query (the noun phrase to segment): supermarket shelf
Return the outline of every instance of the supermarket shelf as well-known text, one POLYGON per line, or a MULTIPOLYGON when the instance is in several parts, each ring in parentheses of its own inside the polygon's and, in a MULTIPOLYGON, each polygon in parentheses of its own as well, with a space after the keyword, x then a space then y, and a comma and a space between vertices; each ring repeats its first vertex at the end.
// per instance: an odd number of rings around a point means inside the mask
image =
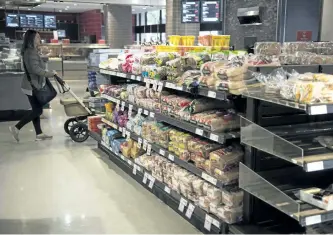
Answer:
MULTIPOLYGON (((147 140, 146 140, 149 145, 151 145, 151 150, 164 157, 170 161, 189 171, 190 172, 195 175, 202 178, 202 179, 219 188, 225 188, 226 186, 236 184, 234 183, 225 183, 219 180, 218 180, 204 171, 198 168, 193 164, 190 163, 186 161, 181 160, 179 157, 165 149, 156 144, 151 143, 147 140)), ((122 128, 111 122, 103 118, 102 121, 104 123, 115 129, 119 130, 120 132, 124 132, 125 130, 124 137, 129 137, 134 140, 138 142, 144 143, 145 139, 138 135, 132 131, 131 130, 122 128), (138 140, 141 139, 140 141, 138 140)))
POLYGON ((240 134, 239 132, 230 132, 222 133, 209 131, 198 126, 194 124, 174 118, 171 117, 160 113, 155 113, 155 118, 160 121, 165 122, 169 124, 187 131, 192 133, 209 139, 216 142, 223 144, 225 143, 227 139, 232 139, 237 138, 241 135, 240 134))
POLYGON ((192 133, 222 144, 224 144, 227 139, 232 139, 239 138, 240 134, 239 132, 235 131, 223 133, 217 132, 213 132, 202 128, 194 124, 174 118, 170 117, 170 116, 159 113, 156 113, 143 108, 132 104, 127 101, 124 101, 104 94, 103 93, 101 97, 102 97, 125 107, 130 107, 128 106, 132 105, 133 110, 137 110, 141 109, 142 110, 142 114, 148 115, 153 118, 154 118, 158 121, 161 121, 182 129, 192 133))
POLYGON ((299 189, 302 189, 294 186, 282 185, 284 186, 276 186, 269 182, 269 179, 263 177, 244 165, 245 164, 240 163, 240 170, 239 187, 256 197, 279 210, 294 219, 298 221, 301 226, 307 226, 329 221, 333 220, 333 211, 328 211, 318 208, 307 203, 301 201, 297 199, 296 195, 299 189))
POLYGON ((102 140, 101 135, 95 132, 89 131, 89 136, 91 137, 98 142, 100 142, 102 140))
POLYGON ((147 171, 142 167, 137 164, 133 161, 124 157, 123 155, 115 153, 107 146, 103 142, 99 142, 99 146, 103 151, 109 155, 109 159, 120 167, 124 171, 144 187, 160 199, 171 208, 180 215, 197 228, 204 233, 214 234, 218 234, 226 230, 227 224, 217 218, 213 215, 209 214, 186 199, 176 192, 172 190, 165 184, 157 180, 147 171))
POLYGON ((307 104, 299 103, 284 99, 276 95, 266 95, 259 91, 252 91, 248 93, 244 93, 243 96, 246 97, 260 100, 292 108, 305 111, 308 115, 317 115, 328 114, 333 113, 333 103, 323 104, 325 103, 315 104, 307 104))
MULTIPOLYGON (((152 85, 154 87, 153 83, 154 84, 156 84, 155 87, 161 86, 178 91, 182 91, 184 92, 191 93, 187 86, 178 86, 175 84, 170 82, 164 81, 160 81, 148 78, 145 78, 139 75, 128 74, 105 69, 100 69, 100 73, 103 74, 125 78, 136 81, 148 83, 152 85)), ((227 98, 229 94, 227 91, 222 91, 205 88, 200 87, 198 90, 199 95, 225 101, 227 98)))
POLYGON ((306 172, 320 171, 322 170, 333 169, 333 152, 314 140, 316 137, 321 136, 333 135, 333 122, 324 122, 320 123, 304 124, 285 126, 280 126, 268 128, 264 128, 254 123, 243 117, 241 117, 241 142, 245 144, 295 164, 304 168, 306 172))
MULTIPOLYGON (((158 154, 162 156, 172 162, 187 170, 193 174, 197 176, 202 178, 204 180, 219 188, 224 188, 228 185, 232 185, 231 184, 227 184, 219 180, 218 180, 204 171, 198 168, 193 164, 186 161, 180 159, 178 156, 162 147, 156 144, 151 143, 147 140, 150 146, 151 144, 151 149, 158 154)), ((134 139, 135 141, 139 141, 140 138, 142 143, 143 143, 145 139, 130 130, 126 130, 128 131, 126 132, 130 134, 130 138, 134 139)))

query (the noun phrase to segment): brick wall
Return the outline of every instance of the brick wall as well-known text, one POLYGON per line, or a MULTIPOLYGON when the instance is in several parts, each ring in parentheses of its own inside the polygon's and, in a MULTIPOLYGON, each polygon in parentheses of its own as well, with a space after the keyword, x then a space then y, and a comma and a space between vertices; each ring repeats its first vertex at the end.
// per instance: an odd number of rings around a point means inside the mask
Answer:
POLYGON ((102 33, 102 29, 103 19, 102 14, 100 10, 89 10, 91 11, 84 12, 79 15, 80 35, 81 39, 83 39, 85 35, 86 36, 92 35, 96 35, 97 40, 101 39, 102 33))

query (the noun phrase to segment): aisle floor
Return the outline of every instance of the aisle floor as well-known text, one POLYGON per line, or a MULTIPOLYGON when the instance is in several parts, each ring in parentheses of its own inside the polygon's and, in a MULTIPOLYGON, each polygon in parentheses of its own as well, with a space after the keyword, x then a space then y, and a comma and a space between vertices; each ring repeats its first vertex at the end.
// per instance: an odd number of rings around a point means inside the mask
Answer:
MULTIPOLYGON (((45 132, 53 134, 55 138, 50 141, 34 142, 35 134, 31 123, 23 129, 20 134, 21 143, 15 143, 9 133, 8 126, 16 123, 0 122, 0 233, 128 233, 199 234, 199 231, 136 182, 115 165, 108 160, 107 156, 96 149, 96 141, 90 139, 82 144, 73 143, 63 130, 63 123, 67 118, 62 107, 59 103, 60 95, 52 103, 52 112, 46 113, 47 119, 41 121, 45 132)), ((86 81, 71 81, 69 84, 78 95, 82 96, 84 92, 86 81)))

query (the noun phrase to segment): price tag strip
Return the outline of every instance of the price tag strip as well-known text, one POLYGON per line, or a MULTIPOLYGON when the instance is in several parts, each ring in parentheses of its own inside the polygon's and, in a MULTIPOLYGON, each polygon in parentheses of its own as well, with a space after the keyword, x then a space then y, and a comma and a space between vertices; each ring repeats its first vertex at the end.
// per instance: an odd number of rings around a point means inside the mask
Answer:
POLYGON ((188 207, 186 211, 185 216, 189 219, 191 219, 192 215, 194 211, 195 207, 192 203, 189 203, 188 207))
POLYGON ((147 155, 150 156, 151 154, 152 147, 151 144, 148 144, 147 147, 147 155))
POLYGON ((182 197, 181 197, 178 209, 179 211, 184 212, 184 210, 188 203, 187 200, 182 197))

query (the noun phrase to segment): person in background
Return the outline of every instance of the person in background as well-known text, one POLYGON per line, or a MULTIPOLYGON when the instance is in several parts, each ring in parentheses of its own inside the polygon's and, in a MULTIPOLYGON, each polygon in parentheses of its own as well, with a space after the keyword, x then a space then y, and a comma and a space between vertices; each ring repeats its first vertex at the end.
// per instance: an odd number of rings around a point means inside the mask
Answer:
POLYGON ((34 30, 29 30, 25 33, 21 53, 26 70, 25 72, 29 74, 31 81, 29 81, 27 74, 24 75, 21 88, 24 94, 26 94, 30 103, 32 110, 25 116, 14 126, 9 127, 11 133, 14 139, 19 143, 19 131, 27 124, 32 121, 36 134, 36 141, 52 139, 52 136, 47 135, 42 132, 40 121, 40 117, 43 112, 43 107, 39 103, 33 93, 33 88, 37 90, 43 88, 46 83, 45 77, 52 77, 57 74, 55 71, 51 72, 45 70, 45 65, 40 56, 38 52, 39 48, 41 44, 41 40, 40 36, 38 32, 34 30))

